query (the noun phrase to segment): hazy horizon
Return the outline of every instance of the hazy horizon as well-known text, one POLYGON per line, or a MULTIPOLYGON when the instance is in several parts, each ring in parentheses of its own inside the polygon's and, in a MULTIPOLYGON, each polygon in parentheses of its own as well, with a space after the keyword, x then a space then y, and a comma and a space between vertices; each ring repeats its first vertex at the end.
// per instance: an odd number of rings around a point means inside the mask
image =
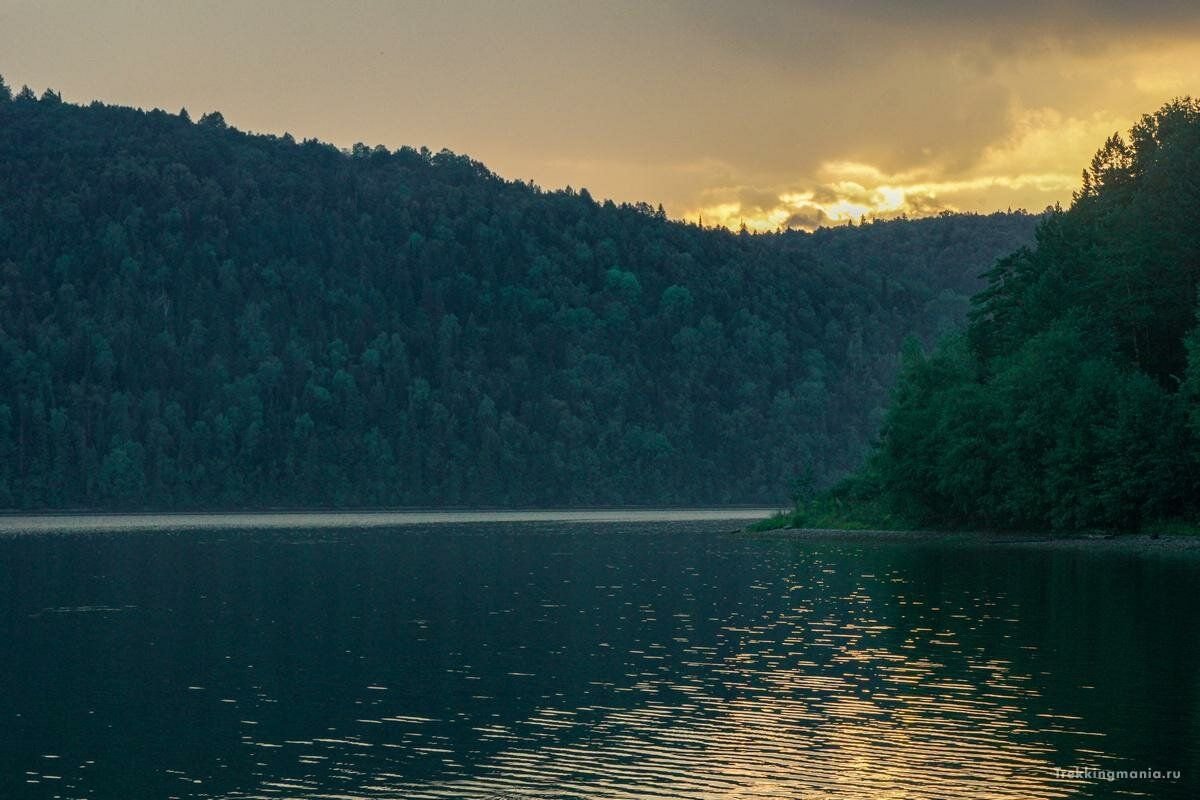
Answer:
POLYGON ((1008 4, 1001 9, 978 3, 743 4, 576 5, 523 2, 502 5, 451 3, 434 5, 366 2, 348 8, 306 3, 207 8, 127 0, 103 6, 0 1, 0 73, 12 87, 54 88, 67 99, 202 113, 218 109, 238 129, 350 144, 447 148, 476 158, 505 178, 532 180, 546 188, 585 187, 598 197, 663 204, 671 217, 760 230, 842 223, 863 217, 923 216, 946 211, 989 212, 1067 203, 1098 143, 1176 95, 1194 94, 1200 72, 1200 10, 1183 3, 1008 4))

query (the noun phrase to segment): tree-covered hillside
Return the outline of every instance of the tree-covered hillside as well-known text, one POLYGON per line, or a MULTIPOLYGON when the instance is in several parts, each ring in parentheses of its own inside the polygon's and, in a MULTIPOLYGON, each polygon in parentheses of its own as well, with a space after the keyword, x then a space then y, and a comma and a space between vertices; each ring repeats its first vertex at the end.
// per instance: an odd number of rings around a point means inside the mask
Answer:
POLYGON ((1029 240, 1036 220, 1026 214, 961 216, 752 237, 672 222, 650 207, 595 202, 585 191, 547 191, 494 176, 479 163, 453 153, 359 147, 345 153, 320 142, 239 133, 221 118, 62 102, 56 94, 11 93, 0 89, 0 507, 210 507, 290 505, 701 503, 778 500, 802 470, 825 483, 858 466, 878 422, 903 338, 914 333, 927 341, 966 318, 967 298, 996 257, 1029 240))
POLYGON ((1000 261, 988 275, 988 287, 976 297, 969 330, 926 356, 913 346, 887 419, 880 447, 865 478, 845 490, 866 496, 878 491, 901 516, 922 525, 1135 529, 1144 522, 1196 517, 1200 507, 1200 337, 1196 325, 1197 284, 1200 280, 1200 103, 1184 98, 1141 120, 1126 138, 1112 136, 1094 158, 1070 209, 1050 215, 1038 227, 1035 248, 1022 248, 1000 261))

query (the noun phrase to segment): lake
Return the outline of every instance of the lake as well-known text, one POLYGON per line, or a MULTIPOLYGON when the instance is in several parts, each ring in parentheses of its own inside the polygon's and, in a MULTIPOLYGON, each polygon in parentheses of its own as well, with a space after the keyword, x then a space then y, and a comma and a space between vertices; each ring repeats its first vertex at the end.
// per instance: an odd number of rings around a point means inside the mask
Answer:
POLYGON ((941 798, 1200 797, 1200 560, 1189 554, 1142 554, 1030 548, 994 543, 735 536, 728 531, 761 511, 678 511, 507 516, 251 515, 0 518, 0 798, 661 798, 941 798), (1178 780, 1120 773, 1180 770, 1178 780))

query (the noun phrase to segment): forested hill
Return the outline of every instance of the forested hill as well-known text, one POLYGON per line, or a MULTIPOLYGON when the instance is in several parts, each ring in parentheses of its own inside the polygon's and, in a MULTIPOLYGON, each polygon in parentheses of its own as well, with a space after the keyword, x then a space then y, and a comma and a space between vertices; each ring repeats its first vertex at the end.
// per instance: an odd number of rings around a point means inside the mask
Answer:
POLYGON ((1039 226, 1034 249, 1021 249, 1000 261, 989 275, 988 287, 976 297, 969 331, 926 356, 912 348, 871 470, 843 490, 866 497, 878 492, 899 515, 918 525, 1130 530, 1149 523, 1200 517, 1200 332, 1197 328, 1197 285, 1200 280, 1200 102, 1183 98, 1142 119, 1125 138, 1112 136, 1096 155, 1069 210, 1049 215, 1039 226))
POLYGON ((1029 240, 1036 221, 1028 215, 959 216, 753 237, 673 222, 647 205, 617 206, 571 190, 551 192, 496 177, 476 161, 452 153, 358 147, 347 153, 318 142, 239 133, 221 118, 62 102, 58 95, 0 92, 0 507, 166 508, 442 504, 521 505, 778 501, 801 471, 825 483, 857 466, 878 423, 901 343, 912 332, 928 340, 965 320, 967 298, 996 257, 1029 240))

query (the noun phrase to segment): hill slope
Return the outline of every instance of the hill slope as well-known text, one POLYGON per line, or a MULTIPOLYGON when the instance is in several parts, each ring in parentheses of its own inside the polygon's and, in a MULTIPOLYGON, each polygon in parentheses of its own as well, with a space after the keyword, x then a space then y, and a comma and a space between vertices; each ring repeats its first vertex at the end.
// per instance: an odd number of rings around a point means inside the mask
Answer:
POLYGON ((674 223, 646 205, 616 206, 570 190, 550 193, 496 177, 478 163, 453 153, 357 147, 347 154, 325 144, 237 132, 214 113, 193 124, 186 116, 105 106, 69 106, 51 94, 0 99, 0 507, 185 507, 298 505, 693 503, 776 501, 802 469, 823 484, 857 466, 878 421, 900 343, 911 332, 927 339, 961 322, 981 272, 1030 236, 1035 220, 1027 215, 957 216, 819 232, 750 237, 674 223))

